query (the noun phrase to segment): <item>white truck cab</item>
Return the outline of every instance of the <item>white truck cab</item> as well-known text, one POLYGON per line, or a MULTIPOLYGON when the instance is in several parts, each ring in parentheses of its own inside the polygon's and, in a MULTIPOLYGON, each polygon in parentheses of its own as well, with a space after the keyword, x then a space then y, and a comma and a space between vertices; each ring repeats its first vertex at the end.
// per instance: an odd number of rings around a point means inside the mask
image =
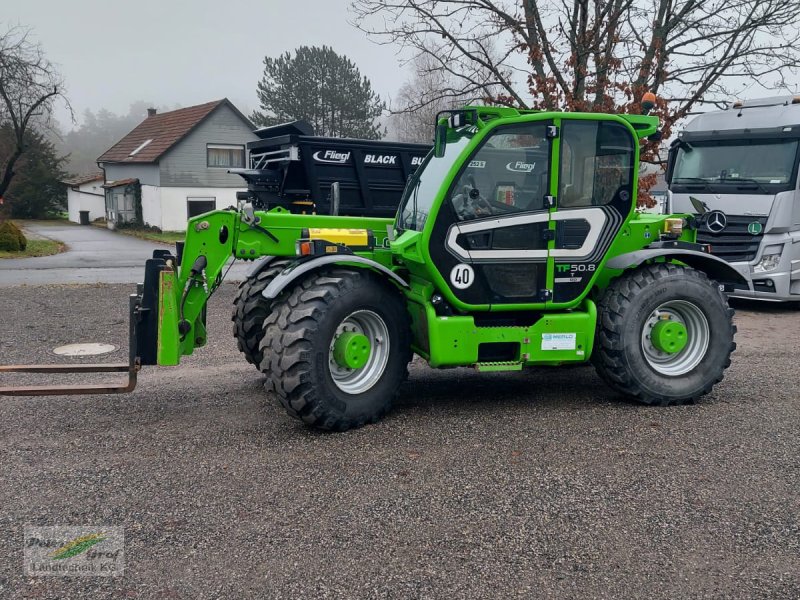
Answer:
POLYGON ((695 206, 702 202, 713 213, 698 230, 698 242, 711 245, 712 253, 728 261, 751 282, 748 286, 740 285, 732 296, 777 301, 800 301, 800 188, 798 184, 798 167, 800 163, 800 95, 732 103, 728 108, 699 115, 690 122, 671 146, 667 178, 668 186, 667 213, 697 213, 695 206))

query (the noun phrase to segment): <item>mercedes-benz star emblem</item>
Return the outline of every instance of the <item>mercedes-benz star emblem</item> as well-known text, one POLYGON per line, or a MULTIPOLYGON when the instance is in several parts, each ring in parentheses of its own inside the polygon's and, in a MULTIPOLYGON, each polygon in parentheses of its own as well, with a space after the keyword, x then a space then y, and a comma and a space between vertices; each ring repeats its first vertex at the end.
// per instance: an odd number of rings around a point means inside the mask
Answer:
POLYGON ((721 232, 727 227, 727 217, 721 210, 715 210, 708 213, 706 220, 706 228, 712 233, 716 234, 721 232))

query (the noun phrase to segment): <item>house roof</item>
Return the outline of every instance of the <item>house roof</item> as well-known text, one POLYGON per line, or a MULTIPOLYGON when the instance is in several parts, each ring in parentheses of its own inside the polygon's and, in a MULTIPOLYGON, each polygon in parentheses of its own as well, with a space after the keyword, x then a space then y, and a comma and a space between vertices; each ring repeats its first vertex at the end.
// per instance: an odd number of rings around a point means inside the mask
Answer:
POLYGON ((69 186, 78 186, 95 181, 100 181, 104 180, 104 176, 102 172, 96 172, 80 175, 79 175, 64 179, 62 183, 66 184, 69 186))
POLYGON ((252 123, 225 97, 224 99, 167 112, 150 115, 129 133, 97 159, 98 162, 115 163, 152 163, 156 161, 222 105, 227 105, 244 121, 252 128, 252 123))
POLYGON ((128 178, 126 179, 116 180, 105 183, 102 187, 108 189, 116 187, 129 185, 134 184, 138 184, 139 180, 136 178, 128 178))

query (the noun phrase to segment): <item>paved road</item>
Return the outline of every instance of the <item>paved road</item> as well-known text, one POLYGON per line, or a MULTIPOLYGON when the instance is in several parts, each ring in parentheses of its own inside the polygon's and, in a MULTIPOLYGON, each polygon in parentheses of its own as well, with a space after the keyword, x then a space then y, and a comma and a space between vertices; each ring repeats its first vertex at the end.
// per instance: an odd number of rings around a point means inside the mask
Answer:
MULTIPOLYGON (((235 286, 224 285, 209 303, 209 345, 175 368, 144 368, 137 391, 125 397, 2 399, 0 415, 0 598, 111 598, 793 598, 800 598, 800 376, 797 365, 800 313, 769 305, 742 304, 737 316, 739 349, 724 381, 698 405, 665 409, 643 407, 622 401, 588 367, 481 374, 465 369, 435 371, 415 362, 396 409, 381 423, 343 434, 320 434, 289 418, 263 391, 260 374, 241 359, 231 338, 229 316, 235 286), (25 577, 22 572, 22 531, 25 524, 115 524, 125 528, 126 572, 120 579, 25 577)), ((124 360, 128 286, 11 287, 1 290, 0 362, 55 360, 51 348, 72 341, 107 341, 122 348, 107 360, 124 360)))
MULTIPOLYGON (((152 256, 153 249, 171 247, 165 245, 139 239, 92 226, 81 226, 48 222, 25 222, 25 229, 38 236, 63 242, 68 245, 68 250, 61 254, 45 257, 0 260, 0 287, 24 285, 94 283, 135 283, 142 280, 145 260, 152 256)), ((247 269, 247 264, 235 264, 228 276, 231 281, 240 280, 247 269)))

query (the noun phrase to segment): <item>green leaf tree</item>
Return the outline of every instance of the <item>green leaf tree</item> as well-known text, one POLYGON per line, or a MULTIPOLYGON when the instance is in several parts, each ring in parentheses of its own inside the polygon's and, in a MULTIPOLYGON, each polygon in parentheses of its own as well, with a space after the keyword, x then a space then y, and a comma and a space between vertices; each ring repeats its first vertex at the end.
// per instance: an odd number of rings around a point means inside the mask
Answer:
POLYGON ((35 127, 46 128, 52 123, 53 102, 57 99, 63 99, 70 114, 72 110, 64 95, 65 85, 55 66, 46 58, 40 45, 31 40, 31 31, 16 25, 0 31, 0 125, 13 134, 12 143, 5 146, 0 153, 0 198, 4 197, 16 173, 15 169, 20 159, 28 150, 25 144, 28 132, 35 127))
MULTIPOLYGON (((51 217, 64 210, 66 202, 66 188, 62 181, 66 176, 63 167, 65 158, 58 155, 52 143, 48 141, 44 135, 29 128, 24 137, 25 152, 16 163, 15 176, 5 194, 3 208, 12 218, 28 218, 32 219, 51 217)), ((16 144, 16 136, 11 127, 3 125, 0 129, 0 152, 16 144)))
POLYGON ((256 87, 261 107, 250 118, 261 127, 301 119, 313 124, 316 135, 368 139, 380 139, 385 133, 378 121, 386 105, 373 90, 370 82, 347 57, 337 54, 330 46, 316 47, 300 46, 294 54, 287 52, 276 58, 265 57, 263 77, 256 87))

